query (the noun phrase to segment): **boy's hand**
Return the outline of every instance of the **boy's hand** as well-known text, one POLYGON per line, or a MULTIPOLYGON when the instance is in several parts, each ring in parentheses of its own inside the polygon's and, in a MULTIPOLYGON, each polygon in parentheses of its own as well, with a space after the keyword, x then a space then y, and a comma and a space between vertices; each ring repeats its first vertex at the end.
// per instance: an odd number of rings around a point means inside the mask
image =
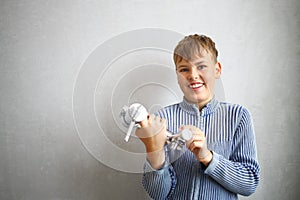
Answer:
POLYGON ((187 141, 186 145, 191 152, 193 152, 197 160, 201 162, 205 165, 207 166, 210 162, 212 159, 212 153, 207 147, 206 138, 203 132, 198 128, 194 126, 191 125, 188 125, 180 127, 180 130, 187 129, 188 129, 192 132, 193 136, 191 140, 187 141))
POLYGON ((149 118, 145 120, 141 122, 140 121, 141 128, 136 129, 136 134, 141 140, 144 144, 146 148, 147 153, 155 152, 164 149, 164 147, 166 140, 166 124, 165 119, 162 119, 152 114, 147 117, 149 118))

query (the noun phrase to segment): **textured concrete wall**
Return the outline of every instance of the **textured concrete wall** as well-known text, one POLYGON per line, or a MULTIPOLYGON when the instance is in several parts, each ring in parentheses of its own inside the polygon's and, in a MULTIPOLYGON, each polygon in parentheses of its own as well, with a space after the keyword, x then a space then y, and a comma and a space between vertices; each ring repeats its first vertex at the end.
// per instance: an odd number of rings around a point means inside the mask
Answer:
POLYGON ((142 163, 143 147, 134 136, 127 145, 123 141, 125 129, 119 123, 117 114, 122 105, 138 100, 144 102, 151 111, 165 105, 181 99, 173 70, 171 51, 175 44, 182 35, 193 33, 203 33, 213 37, 220 53, 220 61, 223 65, 222 79, 219 83, 218 94, 228 102, 244 104, 252 113, 256 130, 259 160, 262 168, 260 186, 253 196, 240 199, 278 199, 285 200, 298 199, 299 191, 299 114, 299 79, 300 31, 299 0, 286 0, 244 1, 240 0, 218 1, 169 1, 149 1, 133 0, 125 1, 63 0, 59 1, 23 0, 1 0, 0 5, 0 145, 0 199, 147 199, 147 195, 141 187, 139 170, 142 163))

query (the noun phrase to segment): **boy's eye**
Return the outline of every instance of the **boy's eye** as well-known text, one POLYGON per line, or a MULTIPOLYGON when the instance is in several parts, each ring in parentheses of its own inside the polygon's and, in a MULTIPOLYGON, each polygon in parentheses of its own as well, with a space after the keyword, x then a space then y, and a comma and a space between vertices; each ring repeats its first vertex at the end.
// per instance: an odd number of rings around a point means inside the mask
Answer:
POLYGON ((186 68, 181 68, 180 67, 179 72, 187 72, 189 70, 186 68))
POLYGON ((200 65, 196 68, 199 70, 203 70, 206 66, 204 65, 200 65))

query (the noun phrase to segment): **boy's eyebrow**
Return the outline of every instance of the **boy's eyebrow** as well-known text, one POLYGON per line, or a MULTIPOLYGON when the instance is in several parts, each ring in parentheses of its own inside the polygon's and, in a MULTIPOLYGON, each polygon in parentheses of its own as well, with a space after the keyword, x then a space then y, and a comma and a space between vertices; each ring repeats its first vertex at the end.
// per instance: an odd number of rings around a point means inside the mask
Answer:
POLYGON ((204 63, 206 62, 204 61, 200 61, 193 64, 197 66, 204 63))
MULTIPOLYGON (((199 61, 195 63, 190 62, 190 64, 196 66, 206 63, 206 61, 204 60, 200 60, 202 61, 199 61)), ((179 68, 185 67, 189 67, 191 65, 187 64, 183 63, 185 64, 181 64, 177 66, 177 70, 179 68)))
POLYGON ((190 67, 186 64, 182 64, 178 66, 177 67, 177 68, 188 67, 190 67))

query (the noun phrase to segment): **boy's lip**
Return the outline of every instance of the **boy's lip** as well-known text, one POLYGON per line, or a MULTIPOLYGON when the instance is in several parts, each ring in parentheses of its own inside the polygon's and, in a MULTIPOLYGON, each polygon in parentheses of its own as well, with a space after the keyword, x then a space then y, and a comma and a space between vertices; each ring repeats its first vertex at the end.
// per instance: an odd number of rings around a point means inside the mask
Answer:
POLYGON ((194 82, 190 84, 189 83, 189 88, 194 89, 198 89, 205 85, 204 83, 200 82, 194 82))

